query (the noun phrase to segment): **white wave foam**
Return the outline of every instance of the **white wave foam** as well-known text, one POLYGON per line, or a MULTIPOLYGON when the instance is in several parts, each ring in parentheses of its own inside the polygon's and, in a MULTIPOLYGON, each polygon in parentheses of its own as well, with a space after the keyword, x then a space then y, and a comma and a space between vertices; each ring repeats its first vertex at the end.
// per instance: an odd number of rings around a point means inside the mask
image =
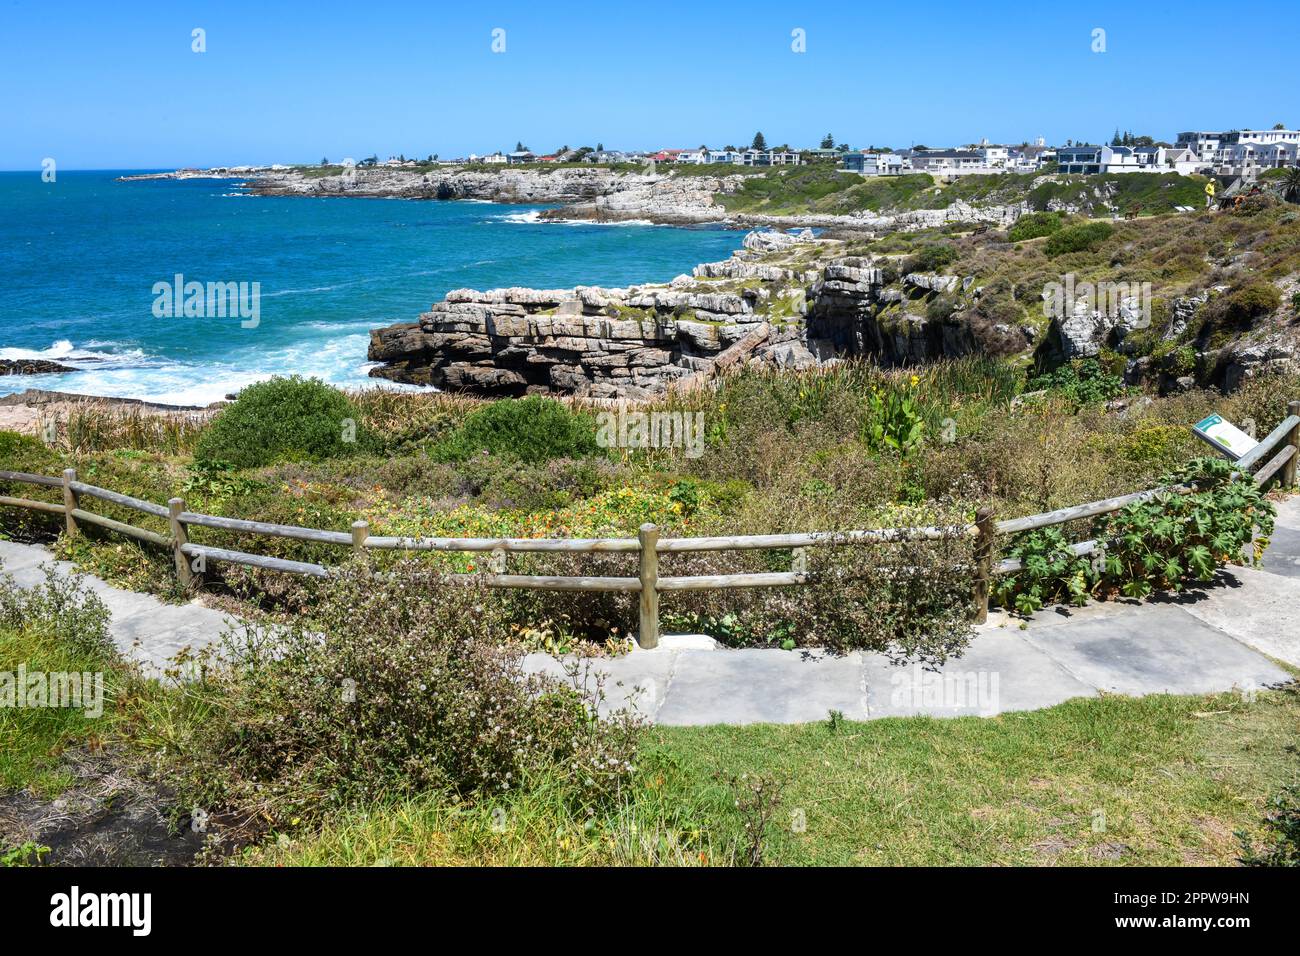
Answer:
POLYGON ((114 364, 137 363, 144 359, 144 353, 138 349, 127 349, 119 351, 100 351, 100 349, 116 346, 118 343, 92 341, 84 348, 78 348, 70 340, 62 339, 52 344, 49 348, 41 350, 18 347, 0 347, 0 359, 19 361, 46 360, 59 362, 75 366, 79 363, 110 363, 114 364))
POLYGON ((541 210, 532 210, 526 212, 505 214, 491 217, 494 221, 516 223, 536 223, 540 221, 541 210))

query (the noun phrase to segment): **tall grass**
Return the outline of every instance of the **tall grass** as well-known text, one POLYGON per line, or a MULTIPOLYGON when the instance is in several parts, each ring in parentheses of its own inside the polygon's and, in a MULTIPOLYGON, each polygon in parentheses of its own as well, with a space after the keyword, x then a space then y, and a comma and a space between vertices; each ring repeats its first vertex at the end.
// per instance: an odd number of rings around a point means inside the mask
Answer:
POLYGON ((54 446, 74 456, 115 449, 125 449, 180 454, 191 452, 208 417, 208 412, 152 412, 137 406, 122 406, 98 398, 74 402, 62 422, 42 423, 41 432, 55 437, 54 446))

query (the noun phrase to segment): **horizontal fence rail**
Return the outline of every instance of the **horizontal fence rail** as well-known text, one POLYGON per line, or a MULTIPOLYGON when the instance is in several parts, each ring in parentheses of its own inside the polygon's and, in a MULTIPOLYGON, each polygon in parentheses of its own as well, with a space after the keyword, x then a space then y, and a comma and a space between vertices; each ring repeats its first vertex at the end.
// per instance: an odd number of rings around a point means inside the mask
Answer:
MULTIPOLYGON (((987 618, 991 577, 1022 570, 1018 559, 995 560, 996 538, 1106 515, 1160 495, 1189 491, 1185 486, 1159 487, 1020 518, 996 520, 991 509, 980 508, 972 524, 842 531, 678 538, 661 538, 655 525, 643 525, 637 537, 566 539, 370 536, 368 522, 356 520, 347 533, 190 512, 181 498, 173 498, 164 506, 79 481, 73 468, 56 477, 0 470, 0 480, 63 490, 63 503, 0 495, 0 505, 64 516, 67 534, 76 535, 82 522, 172 550, 178 578, 188 586, 209 560, 317 578, 328 578, 333 571, 325 565, 279 558, 190 542, 189 527, 194 527, 374 550, 482 553, 490 555, 485 572, 442 575, 453 582, 479 582, 489 587, 638 593, 640 597, 639 643, 648 649, 657 645, 659 632, 658 598, 659 592, 795 586, 808 583, 808 548, 877 543, 973 539, 975 546, 974 618, 981 623, 987 618), (743 550, 791 550, 791 571, 684 576, 659 576, 659 554, 743 550), (522 575, 505 573, 509 553, 638 553, 638 576, 587 576, 522 575), (99 515, 81 506, 85 496, 168 521, 169 535, 99 515)), ((1236 476, 1247 475, 1273 453, 1252 475, 1260 487, 1279 474, 1283 486, 1295 486, 1300 445, 1300 402, 1290 402, 1287 418, 1236 464, 1236 476)), ((1087 540, 1069 546, 1076 556, 1105 552, 1105 541, 1087 540)))

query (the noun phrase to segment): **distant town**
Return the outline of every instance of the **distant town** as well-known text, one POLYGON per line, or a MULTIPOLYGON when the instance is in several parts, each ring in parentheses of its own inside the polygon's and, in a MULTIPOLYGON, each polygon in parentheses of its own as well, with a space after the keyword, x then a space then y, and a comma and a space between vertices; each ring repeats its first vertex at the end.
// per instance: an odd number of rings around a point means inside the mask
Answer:
POLYGON ((745 167, 797 166, 817 162, 832 162, 849 171, 866 176, 890 176, 921 172, 944 178, 978 174, 1033 173, 1053 164, 1056 172, 1071 174, 1171 173, 1240 177, 1249 181, 1266 169, 1297 166, 1300 153, 1300 132, 1278 124, 1272 128, 1180 132, 1173 143, 1117 131, 1109 143, 1101 145, 1068 141, 1063 145, 1049 146, 1042 137, 1015 145, 982 142, 956 147, 913 146, 905 149, 882 147, 853 148, 828 134, 817 148, 769 147, 760 132, 749 147, 666 148, 655 151, 607 150, 603 146, 560 149, 540 154, 519 143, 515 149, 445 160, 433 154, 423 161, 400 156, 382 162, 373 156, 360 165, 399 167, 435 162, 453 165, 613 164, 730 165, 745 167))

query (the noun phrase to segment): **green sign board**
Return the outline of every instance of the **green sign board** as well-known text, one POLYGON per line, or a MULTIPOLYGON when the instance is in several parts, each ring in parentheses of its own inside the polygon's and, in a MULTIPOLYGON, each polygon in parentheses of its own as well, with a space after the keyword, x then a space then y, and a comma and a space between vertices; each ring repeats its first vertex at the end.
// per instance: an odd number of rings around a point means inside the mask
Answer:
POLYGON ((1217 414, 1212 414, 1193 426, 1194 433, 1217 450, 1234 460, 1239 459, 1258 445, 1256 440, 1217 414))

